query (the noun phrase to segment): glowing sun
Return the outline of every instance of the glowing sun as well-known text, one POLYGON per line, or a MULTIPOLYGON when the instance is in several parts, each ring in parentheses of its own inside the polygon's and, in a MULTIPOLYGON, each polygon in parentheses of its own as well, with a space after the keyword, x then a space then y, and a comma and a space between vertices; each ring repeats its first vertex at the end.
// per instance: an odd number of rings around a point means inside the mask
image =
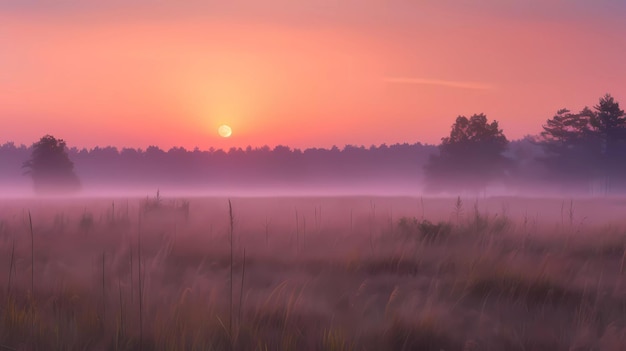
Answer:
POLYGON ((218 133, 221 137, 226 138, 230 137, 232 134, 232 130, 230 126, 226 125, 221 125, 218 129, 218 133))

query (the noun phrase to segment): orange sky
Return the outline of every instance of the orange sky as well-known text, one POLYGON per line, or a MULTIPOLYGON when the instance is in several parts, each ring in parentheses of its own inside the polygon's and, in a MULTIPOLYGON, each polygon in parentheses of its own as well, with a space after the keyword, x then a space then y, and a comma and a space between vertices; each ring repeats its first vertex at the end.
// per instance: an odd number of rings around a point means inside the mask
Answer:
POLYGON ((421 141, 435 144, 447 133, 456 116, 482 112, 499 121, 510 140, 540 131, 541 125, 559 108, 581 109, 609 91, 626 107, 626 5, 616 1, 553 0, 475 1, 472 6, 461 1, 357 0, 333 1, 244 0, 232 1, 146 1, 67 1, 57 4, 34 1, 10 2, 0 0, 0 140, 29 144, 47 132, 65 139, 70 146, 87 147, 110 145, 144 148, 148 145, 219 148, 283 144, 303 148, 421 141), (233 137, 220 139, 216 131, 220 124, 232 125, 233 137))

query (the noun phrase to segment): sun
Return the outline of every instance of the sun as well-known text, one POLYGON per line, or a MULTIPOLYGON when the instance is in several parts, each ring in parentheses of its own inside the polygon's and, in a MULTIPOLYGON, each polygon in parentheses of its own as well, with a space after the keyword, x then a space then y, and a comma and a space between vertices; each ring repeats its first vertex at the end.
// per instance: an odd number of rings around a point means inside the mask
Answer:
POLYGON ((230 126, 226 125, 221 125, 218 129, 218 133, 221 137, 226 138, 230 137, 232 134, 232 130, 230 126))

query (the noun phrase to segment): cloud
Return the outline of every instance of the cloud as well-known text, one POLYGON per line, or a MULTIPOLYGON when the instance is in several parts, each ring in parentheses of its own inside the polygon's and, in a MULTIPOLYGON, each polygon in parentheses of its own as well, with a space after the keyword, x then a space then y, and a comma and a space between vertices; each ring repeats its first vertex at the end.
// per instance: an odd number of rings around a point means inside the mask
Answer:
POLYGON ((421 85, 431 85, 440 86, 463 89, 482 90, 490 90, 495 88, 491 85, 477 82, 457 81, 446 80, 432 79, 418 78, 406 77, 385 77, 384 81, 388 83, 402 84, 421 85))

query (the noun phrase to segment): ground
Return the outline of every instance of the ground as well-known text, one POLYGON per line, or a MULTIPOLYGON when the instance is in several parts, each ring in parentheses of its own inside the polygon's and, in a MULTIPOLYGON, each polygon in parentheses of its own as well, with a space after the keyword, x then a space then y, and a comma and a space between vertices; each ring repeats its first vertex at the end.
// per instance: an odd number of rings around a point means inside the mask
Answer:
POLYGON ((232 198, 232 236, 228 198, 169 198, 164 195, 156 206, 152 198, 146 212, 146 199, 7 199, 0 202, 0 289, 0 350, 484 350, 626 350, 626 296, 624 250, 626 242, 626 200, 617 198, 585 199, 324 197, 320 198, 232 198))

